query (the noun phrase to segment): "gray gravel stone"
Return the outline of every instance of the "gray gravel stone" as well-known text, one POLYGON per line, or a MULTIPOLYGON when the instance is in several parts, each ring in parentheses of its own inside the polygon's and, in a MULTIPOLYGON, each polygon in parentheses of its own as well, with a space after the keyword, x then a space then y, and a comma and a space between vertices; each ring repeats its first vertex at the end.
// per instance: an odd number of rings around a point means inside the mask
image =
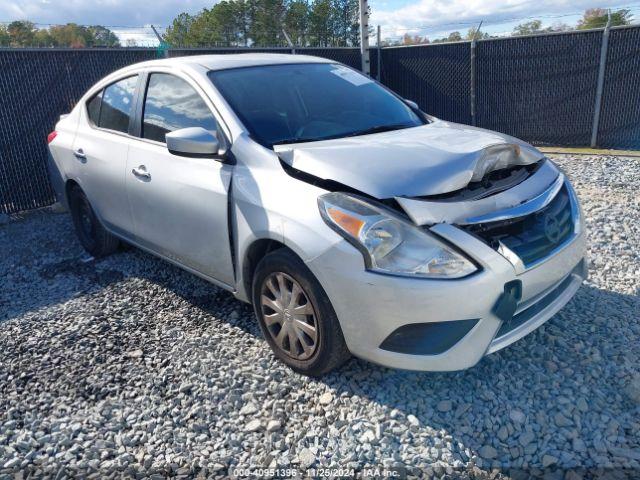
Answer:
POLYGON ((281 429, 282 425, 280 421, 276 420, 272 420, 268 422, 266 429, 267 432, 273 432, 281 429))
POLYGON ((316 461, 316 457, 312 451, 306 448, 304 448, 299 452, 298 457, 300 464, 303 468, 307 468, 313 465, 316 461))
POLYGON ((250 432, 254 432, 258 430, 262 427, 261 421, 256 419, 257 420, 252 420, 247 423, 245 427, 245 431, 250 432))
POLYGON ((326 392, 321 395, 319 399, 319 403, 322 405, 329 405, 333 400, 333 394, 330 392, 326 392))
POLYGON ((166 478, 172 476, 228 479, 236 467, 313 465, 331 467, 388 465, 412 474, 485 479, 502 478, 517 470, 577 468, 638 471, 640 383, 640 298, 640 160, 598 156, 558 159, 579 192, 586 221, 591 276, 570 302, 542 327, 506 349, 483 358, 477 366, 462 372, 408 372, 383 368, 354 359, 339 370, 321 379, 302 378, 275 360, 261 334, 250 307, 206 282, 131 247, 103 259, 91 259, 81 251, 68 216, 34 212, 0 227, 0 479, 22 472, 23 478, 90 477, 166 478))
POLYGON ((481 457, 485 458, 490 459, 496 458, 498 456, 498 452, 497 451, 493 446, 489 445, 485 445, 480 448, 478 453, 479 453, 481 457))
POLYGON ((519 436, 519 443, 524 447, 525 447, 529 444, 535 440, 535 436, 532 432, 528 431, 519 436))
POLYGON ((520 410, 518 409, 514 409, 509 412, 509 416, 512 421, 517 424, 521 424, 525 422, 526 420, 526 415, 520 410))
POLYGON ((419 427, 420 425, 420 421, 414 415, 410 414, 407 416, 407 420, 410 425, 415 427, 419 427))

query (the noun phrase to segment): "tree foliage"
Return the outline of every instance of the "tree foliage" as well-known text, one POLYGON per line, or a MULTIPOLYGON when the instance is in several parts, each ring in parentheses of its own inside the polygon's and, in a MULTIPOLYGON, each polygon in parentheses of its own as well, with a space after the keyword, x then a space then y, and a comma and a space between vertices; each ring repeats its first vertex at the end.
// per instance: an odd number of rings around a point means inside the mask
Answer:
POLYGON ((105 27, 97 25, 88 27, 71 23, 64 25, 55 25, 45 29, 36 27, 34 23, 29 21, 15 21, 5 26, 0 26, 0 46, 9 47, 69 47, 76 48, 100 46, 116 47, 120 45, 118 38, 112 31, 105 27))
POLYGON ((522 23, 513 28, 513 35, 517 36, 522 35, 529 35, 542 32, 542 20, 533 20, 531 21, 522 23))
POLYGON ((570 30, 569 26, 563 23, 554 23, 553 25, 543 28, 541 20, 535 20, 527 22, 517 25, 513 30, 512 35, 515 36, 528 35, 532 35, 544 33, 549 32, 558 32, 570 30))
POLYGON ((306 0, 223 0, 209 9, 205 9, 193 16, 183 12, 175 18, 165 34, 164 41, 175 47, 222 46, 288 46, 284 29, 295 46, 359 46, 359 21, 358 0, 314 0, 310 2, 306 0))
MULTIPOLYGON (((586 10, 582 19, 578 22, 577 29, 585 29, 602 28, 606 26, 608 18, 608 14, 606 10, 601 8, 591 8, 586 10)), ((633 17, 629 9, 621 9, 611 13, 611 26, 629 25, 633 17)))

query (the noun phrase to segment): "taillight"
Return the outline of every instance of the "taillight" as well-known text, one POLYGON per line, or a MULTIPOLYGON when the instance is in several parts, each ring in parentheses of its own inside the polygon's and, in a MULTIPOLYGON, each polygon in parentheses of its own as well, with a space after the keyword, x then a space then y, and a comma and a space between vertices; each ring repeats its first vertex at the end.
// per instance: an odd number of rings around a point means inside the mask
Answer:
POLYGON ((48 144, 52 142, 56 137, 57 136, 57 132, 56 131, 52 131, 52 132, 48 134, 47 138, 47 142, 48 144))

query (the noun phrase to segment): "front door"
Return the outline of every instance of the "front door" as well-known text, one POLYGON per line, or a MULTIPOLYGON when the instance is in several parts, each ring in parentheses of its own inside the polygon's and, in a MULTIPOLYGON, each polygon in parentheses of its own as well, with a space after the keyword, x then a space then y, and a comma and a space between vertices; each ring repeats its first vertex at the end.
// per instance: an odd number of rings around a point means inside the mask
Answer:
POLYGON ((211 158, 193 158, 175 155, 167 151, 164 134, 177 129, 200 126, 210 131, 218 131, 217 121, 195 86, 184 78, 171 74, 157 72, 149 75, 144 98, 140 139, 133 141, 129 149, 126 173, 126 188, 135 226, 137 241, 143 246, 198 272, 228 285, 233 285, 234 278, 228 227, 228 192, 233 167, 211 158))

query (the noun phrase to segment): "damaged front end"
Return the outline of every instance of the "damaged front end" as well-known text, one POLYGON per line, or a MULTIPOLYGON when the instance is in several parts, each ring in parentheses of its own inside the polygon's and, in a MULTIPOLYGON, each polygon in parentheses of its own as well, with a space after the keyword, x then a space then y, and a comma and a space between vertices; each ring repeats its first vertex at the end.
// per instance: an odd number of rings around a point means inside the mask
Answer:
MULTIPOLYGON (((341 316, 359 315, 361 309, 372 303, 376 306, 366 311, 366 329, 344 330, 353 354, 387 365, 410 369, 451 370, 470 367, 486 354, 502 349, 540 326, 568 302, 586 277, 585 240, 581 225, 581 213, 575 193, 562 172, 533 147, 504 142, 484 146, 479 150, 461 153, 445 162, 433 156, 414 179, 412 162, 398 162, 396 171, 385 171, 374 157, 371 169, 361 166, 360 177, 354 180, 352 165, 343 166, 334 158, 327 166, 318 160, 327 154, 327 144, 314 153, 314 148, 303 148, 304 154, 293 150, 281 160, 286 171, 331 191, 318 196, 319 211, 326 224, 362 253, 366 269, 362 274, 347 268, 346 279, 329 288, 333 296, 362 299, 356 312, 349 310, 341 316), (382 195, 390 191, 399 192, 391 196, 382 195), (369 301, 371 296, 385 301, 369 301), (360 276, 367 281, 352 281, 360 276)), ((332 144, 331 149, 342 162, 348 162, 341 150, 332 144)), ((341 270, 342 257, 331 270, 341 270)), ((327 254, 319 262, 331 261, 327 254)))
POLYGON ((509 260, 518 273, 532 267, 563 247, 580 233, 579 209, 577 200, 571 186, 557 167, 540 152, 526 143, 492 132, 438 121, 427 126, 361 137, 274 147, 284 169, 292 176, 334 192, 353 194, 381 203, 405 215, 415 225, 428 231, 437 224, 450 224, 481 240, 509 260))
POLYGON ((481 240, 509 260, 513 265, 517 274, 535 266, 556 253, 581 233, 580 210, 576 195, 563 173, 558 170, 552 162, 544 159, 534 164, 534 168, 509 168, 495 172, 503 174, 494 182, 488 181, 484 187, 473 185, 452 195, 421 198, 395 197, 397 203, 415 224, 427 227, 442 223, 454 225, 481 240), (505 189, 503 185, 518 177, 519 182, 505 189), (523 169, 529 175, 523 176, 523 169))

